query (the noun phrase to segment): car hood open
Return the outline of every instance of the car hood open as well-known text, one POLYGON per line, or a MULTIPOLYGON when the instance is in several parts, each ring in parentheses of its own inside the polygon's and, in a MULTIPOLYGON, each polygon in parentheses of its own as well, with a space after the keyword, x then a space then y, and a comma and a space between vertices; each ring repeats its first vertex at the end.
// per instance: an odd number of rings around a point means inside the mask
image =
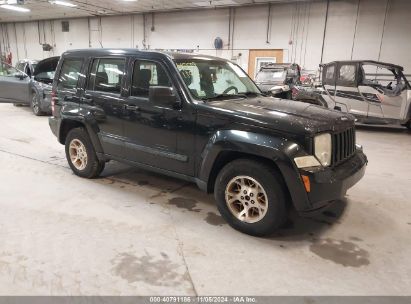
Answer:
POLYGON ((38 77, 40 73, 41 74, 47 72, 53 72, 56 70, 60 57, 58 56, 54 56, 56 57, 50 57, 38 62, 35 69, 33 74, 34 78, 36 81, 45 82, 47 83, 52 82, 52 79, 43 79, 38 77))

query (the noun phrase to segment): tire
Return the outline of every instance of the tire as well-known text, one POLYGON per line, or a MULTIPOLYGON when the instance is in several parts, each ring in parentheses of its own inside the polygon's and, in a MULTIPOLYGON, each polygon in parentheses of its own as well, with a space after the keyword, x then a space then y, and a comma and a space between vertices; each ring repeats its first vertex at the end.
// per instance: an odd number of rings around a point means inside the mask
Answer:
POLYGON ((281 177, 273 167, 257 161, 248 159, 239 159, 231 162, 224 167, 219 173, 215 182, 214 194, 220 214, 228 223, 233 228, 244 233, 255 236, 263 236, 271 234, 285 222, 287 218, 286 198, 285 189, 281 177), (265 194, 265 204, 258 204, 257 200, 252 200, 253 196, 262 198, 265 194), (240 192, 244 195, 239 195, 238 200, 231 194, 240 192), (231 204, 227 203, 226 197, 233 200, 231 204), (248 206, 248 210, 244 212, 246 204, 248 206), (257 191, 258 183, 261 188, 257 191), (264 208, 255 208, 258 205, 264 208), (244 190, 249 192, 245 195, 244 190), (251 189, 246 187, 251 185, 251 189), (241 221, 238 217, 242 217, 241 221))
POLYGON ((407 129, 411 131, 411 120, 409 121, 408 122, 405 126, 407 127, 407 129))
POLYGON ((38 94, 35 92, 33 92, 31 101, 30 102, 30 106, 35 116, 40 116, 44 115, 44 112, 41 111, 40 106, 40 102, 38 94))
POLYGON ((88 134, 84 128, 81 127, 70 130, 66 138, 65 147, 66 157, 70 167, 75 174, 81 177, 87 178, 91 179, 99 176, 104 169, 105 165, 105 162, 99 161, 96 154, 88 134), (82 157, 72 160, 76 155, 82 157))

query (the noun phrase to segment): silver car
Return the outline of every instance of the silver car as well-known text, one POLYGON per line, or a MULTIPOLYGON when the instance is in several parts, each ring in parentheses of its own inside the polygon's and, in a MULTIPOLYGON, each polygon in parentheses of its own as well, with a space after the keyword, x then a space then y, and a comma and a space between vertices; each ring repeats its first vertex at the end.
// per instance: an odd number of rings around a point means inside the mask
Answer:
POLYGON ((5 103, 12 103, 18 105, 30 105, 35 115, 42 115, 51 113, 51 86, 54 77, 54 73, 58 63, 59 57, 51 57, 38 62, 34 61, 24 60, 17 63, 16 68, 4 62, 0 62, 0 102, 5 103))
POLYGON ((410 84, 403 73, 403 67, 392 64, 373 61, 337 61, 326 64, 322 66, 322 87, 317 91, 321 99, 325 101, 325 105, 331 108, 354 115, 359 123, 376 124, 391 124, 402 125, 411 128, 411 88, 410 84))

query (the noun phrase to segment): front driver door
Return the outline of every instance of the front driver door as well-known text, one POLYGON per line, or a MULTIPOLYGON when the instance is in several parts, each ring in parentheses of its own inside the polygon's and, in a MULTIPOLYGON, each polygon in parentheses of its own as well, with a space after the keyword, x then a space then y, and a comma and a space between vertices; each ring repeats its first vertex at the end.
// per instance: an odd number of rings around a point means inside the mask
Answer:
MULTIPOLYGON (((186 125, 193 123, 192 117, 187 108, 188 104, 183 104, 182 107, 176 108, 171 105, 164 105, 154 104, 149 99, 149 90, 151 86, 162 86, 173 87, 177 95, 176 87, 169 75, 164 64, 159 61, 155 61, 142 59, 137 59, 130 68, 131 70, 129 79, 131 83, 130 95, 126 101, 124 123, 126 157, 130 160, 152 166, 187 175, 193 175, 193 159, 189 157, 186 149, 180 149, 177 144, 178 140, 184 129, 195 129, 191 126, 186 125)), ((192 147, 194 143, 192 132, 187 132, 184 139, 186 144, 192 147)))
POLYGON ((13 67, 5 63, 0 63, 0 102, 8 103, 29 103, 30 99, 29 97, 31 84, 31 79, 24 72, 20 71, 13 67))

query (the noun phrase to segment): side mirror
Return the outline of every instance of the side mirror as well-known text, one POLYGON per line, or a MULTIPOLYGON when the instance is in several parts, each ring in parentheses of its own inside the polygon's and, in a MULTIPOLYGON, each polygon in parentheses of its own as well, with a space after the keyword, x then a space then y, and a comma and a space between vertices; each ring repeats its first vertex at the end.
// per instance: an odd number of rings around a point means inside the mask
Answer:
POLYGON ((149 88, 149 100, 154 104, 166 106, 170 106, 174 107, 177 105, 178 99, 172 87, 160 86, 153 86, 149 88))

